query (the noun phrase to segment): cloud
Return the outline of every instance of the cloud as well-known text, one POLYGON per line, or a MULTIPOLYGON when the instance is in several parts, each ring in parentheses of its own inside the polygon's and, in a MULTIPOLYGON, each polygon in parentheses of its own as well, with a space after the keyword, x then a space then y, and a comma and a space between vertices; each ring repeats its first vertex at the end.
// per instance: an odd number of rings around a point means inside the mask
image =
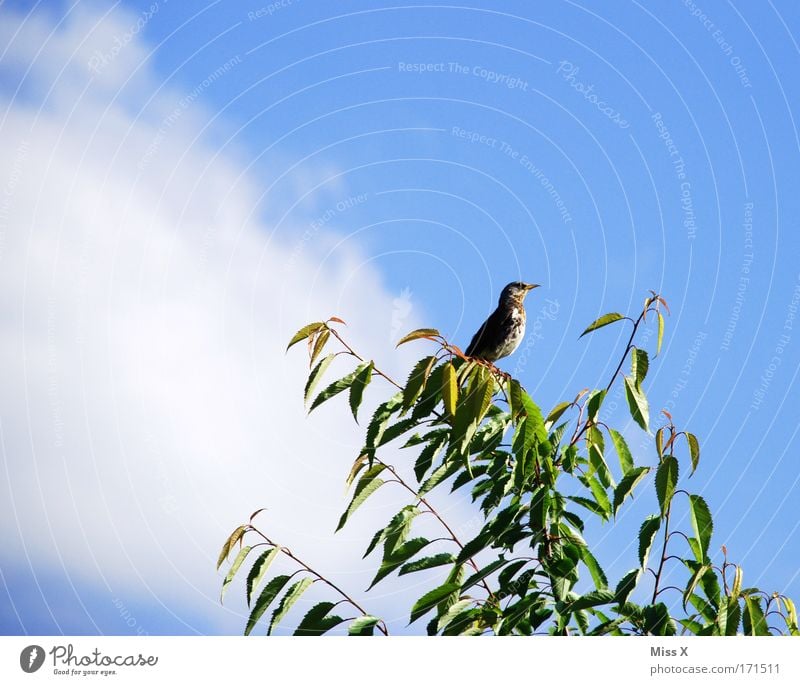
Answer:
MULTIPOLYGON (((0 359, 0 435, 4 466, 0 474, 0 528, 4 542, 0 560, 7 583, 25 569, 34 580, 61 573, 73 588, 90 586, 113 602, 146 601, 193 629, 192 616, 205 611, 216 630, 239 631, 243 618, 219 609, 215 557, 224 536, 254 509, 267 505, 266 528, 358 591, 366 585, 363 569, 348 562, 365 534, 394 512, 379 501, 348 531, 333 539, 332 527, 343 505, 343 476, 362 438, 343 407, 325 407, 308 420, 300 403, 306 363, 298 350, 284 356, 286 337, 304 322, 335 313, 351 320, 348 336, 369 356, 387 353, 395 327, 414 328, 416 308, 407 307, 408 294, 387 291, 379 276, 352 247, 344 248, 328 229, 313 230, 297 213, 276 228, 268 221, 271 199, 235 153, 221 153, 209 140, 224 124, 195 140, 212 115, 193 100, 170 126, 164 125, 182 94, 160 84, 141 31, 130 33, 142 16, 116 9, 107 15, 79 6, 65 19, 0 10, 0 42, 6 44, 0 93, 5 116, 0 131, 0 359), (109 55, 117 37, 131 35, 99 71, 96 54, 109 55), (398 323, 397 298, 405 307, 398 323)), ((317 176, 305 167, 288 181, 303 195, 331 174, 328 161, 317 176)), ((328 183, 314 194, 316 211, 347 195, 346 186, 328 183)), ((410 358, 395 357, 390 370, 402 373, 410 358)), ((29 630, 37 617, 22 614, 20 621, 29 630)), ((142 628, 158 633, 157 617, 142 628)), ((12 602, 22 584, 7 586, 12 602)))

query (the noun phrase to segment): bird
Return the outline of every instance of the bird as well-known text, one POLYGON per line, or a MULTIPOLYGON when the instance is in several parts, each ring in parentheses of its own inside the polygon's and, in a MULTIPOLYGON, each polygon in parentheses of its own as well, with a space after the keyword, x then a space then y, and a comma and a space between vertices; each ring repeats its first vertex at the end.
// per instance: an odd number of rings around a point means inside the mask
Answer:
POLYGON ((465 356, 492 363, 513 353, 521 342, 525 334, 526 318, 524 300, 529 291, 541 286, 518 281, 507 284, 502 290, 497 307, 476 332, 465 352, 465 356))

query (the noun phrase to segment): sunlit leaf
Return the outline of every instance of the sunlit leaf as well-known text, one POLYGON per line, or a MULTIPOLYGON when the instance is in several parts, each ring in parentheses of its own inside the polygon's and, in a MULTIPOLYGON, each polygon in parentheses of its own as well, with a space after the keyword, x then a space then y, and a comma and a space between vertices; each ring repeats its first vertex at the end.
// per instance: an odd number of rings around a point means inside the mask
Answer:
POLYGON ((216 568, 219 569, 222 564, 228 557, 232 548, 244 535, 248 528, 246 525, 241 525, 235 529, 225 542, 218 557, 216 568))
POLYGON ((396 346, 397 347, 407 342, 422 338, 430 338, 440 336, 440 334, 438 330, 431 328, 421 328, 413 331, 402 337, 398 342, 396 346))
POLYGON ((368 615, 364 615, 359 617, 352 621, 348 629, 348 636, 369 636, 373 635, 374 629, 380 619, 376 617, 368 615))
POLYGON ((640 566, 644 569, 647 565, 648 557, 657 533, 660 527, 661 518, 657 515, 650 515, 645 519, 640 528, 638 538, 638 553, 640 566))
POLYGON ((689 447, 692 467, 690 477, 694 472, 699 464, 700 452, 699 443, 697 437, 691 433, 686 433, 687 440, 689 447))
POLYGON ((632 494, 635 487, 650 471, 650 467, 637 467, 629 470, 614 490, 613 510, 614 516, 625 499, 632 494))
POLYGON ((377 477, 385 468, 385 464, 375 464, 369 468, 360 478, 356 486, 353 497, 345 512, 341 516, 337 526, 336 531, 340 530, 346 523, 348 519, 357 508, 374 492, 385 482, 377 477))
POLYGON ((440 553, 432 556, 422 558, 405 564, 399 570, 398 575, 404 575, 409 573, 450 564, 455 563, 455 557, 449 553, 440 553))
POLYGON ((458 388, 455 371, 451 362, 447 362, 444 366, 442 382, 442 391, 445 408, 450 415, 455 416, 458 397, 458 388))
POLYGON ((289 575, 280 575, 272 579, 264 588, 255 603, 250 613, 244 633, 245 635, 249 635, 270 604, 291 578, 289 575))
POLYGON ((657 313, 658 323, 657 344, 657 348, 656 355, 660 354, 662 346, 664 330, 664 318, 660 311, 657 313))
POLYGON ((252 548, 251 546, 244 546, 239 552, 234 560, 224 581, 221 589, 220 602, 223 602, 227 589, 230 584, 233 580, 240 567, 252 548))
POLYGON ((609 313, 602 316, 589 325, 583 333, 578 337, 582 337, 588 333, 625 318, 622 314, 616 313, 609 313))
POLYGON ((710 540, 713 530, 713 523, 710 511, 706 502, 700 495, 690 495, 690 511, 692 524, 696 537, 699 541, 700 545, 701 557, 697 558, 699 562, 703 563, 707 557, 710 540))
POLYGON ((262 553, 253 564, 248 575, 246 583, 246 597, 248 606, 250 605, 253 594, 265 576, 271 564, 280 552, 280 547, 276 546, 262 553))
POLYGON ((336 354, 329 354, 321 360, 318 363, 310 373, 304 389, 304 402, 307 404, 311 395, 316 388, 325 372, 330 364, 335 358, 336 354))
POLYGON ((267 634, 271 635, 273 631, 306 589, 313 583, 313 579, 309 577, 305 577, 291 586, 279 603, 273 614, 269 625, 267 634))
POLYGON ((323 403, 351 386, 359 374, 365 370, 372 363, 362 363, 353 372, 333 382, 317 395, 309 409, 309 413, 323 403))
POLYGON ((679 467, 677 459, 672 456, 665 456, 661 462, 656 472, 655 483, 658 500, 662 516, 664 516, 669 506, 676 487, 679 471, 679 467))
POLYGON ((649 359, 646 351, 635 347, 632 349, 631 360, 631 377, 634 379, 637 389, 641 389, 641 384, 646 376, 649 366, 649 359))
POLYGON ((633 458, 626 442, 621 433, 613 429, 609 429, 610 434, 619 458, 620 467, 623 475, 627 474, 634 466, 633 458))
POLYGON ((645 395, 641 389, 637 386, 634 379, 625 375, 624 380, 626 395, 631 415, 638 425, 645 431, 649 433, 649 406, 645 395))
POLYGON ((443 600, 453 593, 458 591, 460 587, 459 583, 450 582, 437 587, 427 593, 415 602, 411 610, 410 619, 409 623, 413 623, 443 600))
POLYGON ((362 401, 365 388, 370 383, 374 366, 371 361, 365 366, 361 366, 357 372, 350 387, 349 398, 349 403, 354 419, 358 422, 357 412, 362 401))
POLYGON ((427 381, 436 358, 432 355, 422 359, 415 364, 409 376, 403 391, 403 400, 402 405, 404 410, 410 408, 421 394, 427 381))

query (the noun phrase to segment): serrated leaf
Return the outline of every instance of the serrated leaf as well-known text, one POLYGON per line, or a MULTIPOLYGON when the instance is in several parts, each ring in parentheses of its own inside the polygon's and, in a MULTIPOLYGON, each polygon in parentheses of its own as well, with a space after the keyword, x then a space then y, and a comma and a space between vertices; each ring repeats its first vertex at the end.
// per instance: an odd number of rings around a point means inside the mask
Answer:
POLYGON ((683 594, 683 608, 686 612, 686 605, 704 574, 711 569, 711 565, 701 564, 700 563, 691 575, 683 594))
POLYGON ((602 484, 597 479, 592 476, 584 476, 579 479, 589 488, 602 511, 603 519, 607 519, 611 512, 611 505, 606 491, 602 484))
POLYGON ((621 433, 613 429, 609 429, 610 434, 619 458, 620 465, 623 476, 629 472, 633 468, 634 464, 631 453, 625 440, 621 433))
POLYGON ((571 613, 588 608, 599 606, 604 604, 608 604, 615 601, 615 593, 608 590, 593 590, 572 600, 566 602, 563 611, 571 613))
POLYGON ((241 525, 235 529, 224 543, 219 555, 216 568, 219 569, 222 564, 228 557, 232 548, 244 535, 248 528, 246 525, 241 525))
POLYGON ((464 592, 473 586, 481 582, 487 577, 508 563, 509 560, 500 558, 493 561, 483 568, 471 575, 460 588, 461 592, 464 592))
POLYGON ((656 355, 660 354, 662 346, 664 330, 664 318, 660 311, 657 314, 658 323, 657 344, 657 348, 656 355))
POLYGON ((364 615, 353 620, 348 629, 348 636, 373 636, 374 628, 380 619, 374 616, 368 615, 364 615))
POLYGON ((326 329, 319 333, 319 334, 316 338, 310 358, 309 365, 312 366, 317 358, 321 353, 330 337, 330 330, 326 329))
POLYGON ((314 581, 309 577, 305 577, 291 586, 281 600, 273 613, 267 633, 267 635, 271 635, 273 631, 303 593, 314 581))
POLYGON ((642 570, 641 568, 637 568, 626 573, 616 586, 614 593, 614 601, 623 606, 627 601, 628 598, 635 588, 641 576, 642 570))
POLYGON ((744 635, 767 636, 770 634, 767 623, 759 598, 753 595, 745 595, 744 600, 744 612, 743 619, 744 635))
POLYGON ((304 389, 304 403, 307 404, 310 397, 322 378, 322 377, 330 364, 336 356, 335 354, 329 354, 321 360, 318 363, 310 373, 304 389))
POLYGON ((432 556, 422 558, 405 564, 401 567, 398 573, 399 576, 414 572, 451 564, 455 562, 455 557, 449 553, 440 553, 432 556))
POLYGON ((632 348, 631 365, 631 377, 635 380, 636 388, 641 389, 641 384, 646 376, 649 366, 649 359, 646 351, 635 347, 632 348))
POLYGON ((694 473, 699 463, 700 451, 699 443, 697 437, 691 433, 686 433, 687 440, 689 445, 690 455, 692 467, 690 476, 694 473))
POLYGON ((569 402, 561 402, 554 407, 545 419, 545 423, 547 426, 551 426, 571 407, 573 403, 569 402))
POLYGON ((656 604, 643 607, 644 628, 647 633, 655 635, 675 635, 675 630, 668 609, 662 601, 656 604))
POLYGON ((606 390, 597 390, 592 393, 586 404, 587 410, 587 418, 593 422, 595 421, 601 405, 606 395, 606 390))
POLYGON ((418 361, 413 368, 409 376, 403 391, 403 410, 410 408, 421 394, 427 381, 436 358, 432 355, 418 361))
POLYGON ((220 602, 222 603, 228 587, 252 548, 251 546, 244 546, 239 552, 233 562, 223 582, 222 589, 221 587, 220 602))
POLYGON ((443 367, 442 388, 442 394, 445 408, 450 415, 454 416, 456 412, 458 396, 458 389, 455 370, 451 362, 447 362, 443 367))
POLYGON ((676 487, 679 471, 679 467, 677 459, 672 456, 666 456, 660 463, 656 473, 655 482, 656 489, 661 515, 664 516, 670 503, 676 487))
POLYGON ((590 474, 596 472, 598 477, 604 488, 614 487, 614 482, 610 470, 604 457, 605 444, 603 436, 600 430, 595 426, 590 426, 586 433, 586 442, 590 466, 591 464, 590 474))
POLYGON ((254 604, 247 622, 244 634, 249 635, 270 604, 290 579, 290 575, 279 575, 272 579, 265 587, 254 604))
POLYGON ((303 618, 294 632, 294 636, 318 636, 323 634, 345 620, 341 616, 327 615, 336 604, 326 601, 317 604, 310 609, 303 618))
POLYGON ((313 322, 299 329, 291 339, 287 347, 287 351, 295 344, 307 338, 325 325, 323 322, 313 322))
POLYGON ((453 593, 458 592, 461 584, 454 582, 450 582, 437 587, 427 593, 415 602, 411 610, 409 625, 414 622, 441 602, 453 593))
POLYGON ((634 379, 628 376, 624 376, 624 381, 626 397, 631 415, 635 422, 645 431, 649 433, 649 406, 645 395, 641 389, 636 386, 634 379))
POLYGON ((350 387, 349 398, 349 404, 355 421, 358 422, 357 412, 362 401, 365 388, 370 383, 374 366, 371 361, 365 366, 359 367, 361 370, 357 372, 350 387))
POLYGON ((432 328, 420 328, 409 333, 401 338, 396 345, 396 348, 407 342, 422 338, 428 338, 440 336, 439 330, 432 328))
POLYGON ((646 568, 649 554, 660 526, 661 518, 657 515, 650 515, 645 519, 640 528, 638 538, 638 548, 639 562, 642 569, 646 568))
POLYGON ((350 387, 361 372, 372 363, 365 363, 359 365, 353 372, 333 382, 317 395, 309 409, 309 413, 326 401, 350 387))
POLYGON ((616 313, 615 312, 606 314, 597 319, 591 324, 586 329, 579 337, 582 337, 588 333, 625 318, 622 314, 616 313))
POLYGON ((384 578, 407 561, 418 552, 431 542, 423 537, 418 537, 388 549, 389 544, 385 545, 385 552, 383 560, 376 575, 370 584, 368 590, 375 586, 378 582, 384 578))
POLYGON ((441 432, 438 438, 434 439, 425 446, 421 451, 414 465, 414 473, 418 483, 421 483, 426 473, 431 467, 436 456, 446 443, 448 438, 447 432, 441 432))
POLYGON ((637 467, 629 470, 614 490, 613 511, 615 515, 626 498, 632 494, 635 487, 650 471, 650 467, 637 467))
POLYGON ((277 546, 263 552, 256 560, 253 564, 248 575, 246 583, 246 597, 248 606, 250 605, 253 594, 264 577, 271 564, 280 552, 280 547, 277 546))
POLYGON ((447 626, 460 614, 469 608, 476 601, 470 598, 469 598, 456 601, 437 621, 437 632, 443 629, 447 626))
POLYGON ((700 550, 702 554, 697 560, 703 564, 707 556, 710 540, 713 530, 713 523, 710 511, 706 502, 700 495, 690 495, 690 511, 692 524, 696 537, 700 544, 700 550))
POLYGON ((337 526, 336 531, 340 530, 346 523, 348 519, 357 508, 363 504, 365 500, 385 482, 377 477, 385 468, 385 464, 375 464, 367 469, 360 478, 356 486, 352 500, 345 511, 340 518, 337 526))
POLYGON ((597 560, 592 554, 587 547, 581 547, 581 556, 582 560, 589 570, 597 590, 607 590, 608 581, 605 573, 597 560))

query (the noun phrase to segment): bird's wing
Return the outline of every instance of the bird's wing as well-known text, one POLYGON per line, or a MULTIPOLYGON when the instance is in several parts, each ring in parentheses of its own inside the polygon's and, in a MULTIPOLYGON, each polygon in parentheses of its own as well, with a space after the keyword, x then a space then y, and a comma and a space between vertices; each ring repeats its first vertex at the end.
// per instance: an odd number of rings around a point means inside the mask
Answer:
POLYGON ((507 321, 510 317, 509 313, 499 308, 497 308, 481 326, 473 337, 465 352, 466 356, 474 356, 482 349, 496 347, 500 342, 497 338, 502 335, 506 327, 507 321))

